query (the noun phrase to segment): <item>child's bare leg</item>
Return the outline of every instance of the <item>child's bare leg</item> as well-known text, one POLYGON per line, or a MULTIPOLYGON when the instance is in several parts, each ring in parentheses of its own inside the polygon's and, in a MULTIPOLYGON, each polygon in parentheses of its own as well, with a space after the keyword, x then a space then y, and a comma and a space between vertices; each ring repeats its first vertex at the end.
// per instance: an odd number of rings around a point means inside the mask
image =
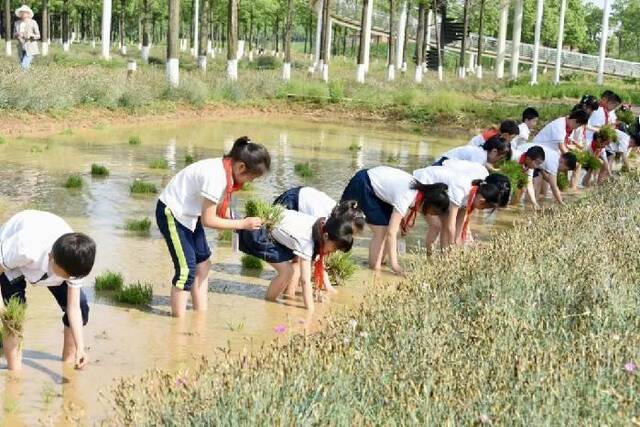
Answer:
POLYGON ((292 270, 292 276, 290 281, 287 286, 286 293, 287 298, 295 298, 299 283, 300 279, 300 266, 297 258, 291 262, 292 270))
POLYGON ((171 311, 173 317, 183 317, 186 312, 186 307, 188 299, 190 293, 174 286, 173 285, 171 292, 171 311))
POLYGON ((208 260, 196 265, 196 273, 194 282, 191 289, 191 293, 193 305, 193 309, 199 311, 206 311, 208 308, 208 277, 211 265, 210 261, 208 260))
POLYGON ((12 335, 3 335, 2 339, 5 358, 7 362, 8 368, 11 371, 17 371, 22 369, 22 355, 20 349, 20 345, 19 338, 12 335))
POLYGON ((588 187, 590 184, 591 179, 592 175, 592 171, 591 170, 587 170, 582 182, 583 187, 588 187))
POLYGON ((373 233, 373 236, 370 242, 369 249, 369 267, 374 270, 380 270, 381 268, 385 245, 386 238, 387 226, 369 225, 373 233))
POLYGON ((441 222, 440 218, 433 215, 426 215, 425 218, 428 225, 428 229, 426 235, 426 239, 425 243, 428 256, 433 253, 433 246, 441 232, 441 222))
POLYGON ((277 271, 277 276, 273 279, 268 288, 266 294, 265 299, 269 301, 275 302, 280 294, 282 293, 291 280, 293 275, 293 268, 291 262, 287 261, 286 262, 276 263, 269 264, 277 271))
POLYGON ((571 179, 570 186, 571 189, 576 190, 578 186, 578 183, 581 170, 581 166, 579 163, 576 168, 572 173, 571 179))
POLYGON ((76 344, 70 327, 65 326, 64 329, 63 347, 62 354, 62 361, 66 363, 67 362, 75 362, 76 344))

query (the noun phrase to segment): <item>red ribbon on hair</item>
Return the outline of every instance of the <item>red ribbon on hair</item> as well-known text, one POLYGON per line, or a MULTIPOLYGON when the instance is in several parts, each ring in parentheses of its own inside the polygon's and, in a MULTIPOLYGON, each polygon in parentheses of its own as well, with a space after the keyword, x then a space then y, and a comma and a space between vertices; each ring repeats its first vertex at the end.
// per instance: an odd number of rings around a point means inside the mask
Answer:
POLYGON ((317 285, 317 288, 321 290, 325 289, 324 278, 324 257, 325 259, 324 250, 324 224, 323 224, 320 231, 321 236, 319 246, 319 253, 317 258, 314 263, 314 278, 317 285))
POLYGON ((233 162, 231 158, 223 158, 222 161, 226 176, 226 186, 222 201, 218 205, 217 209, 217 213, 218 217, 223 218, 227 218, 227 213, 231 200, 232 193, 240 190, 242 186, 238 184, 235 184, 233 179, 232 162, 233 162))
POLYGON ((418 191, 413 205, 410 209, 406 216, 402 219, 401 224, 401 232, 403 236, 407 234, 410 229, 414 226, 418 211, 423 203, 425 197, 423 193, 418 191))
POLYGON ((609 111, 607 110, 606 103, 602 102, 600 102, 599 105, 603 110, 604 111, 605 119, 605 125, 608 125, 609 123, 609 111))
POLYGON ((468 232, 470 218, 474 208, 475 199, 476 199, 479 186, 476 185, 472 187, 469 193, 467 203, 465 217, 463 224, 461 236, 462 243, 466 240, 468 232))
POLYGON ((485 142, 489 140, 491 138, 497 135, 498 135, 498 130, 494 129, 495 128, 492 128, 485 130, 481 135, 483 139, 485 142))

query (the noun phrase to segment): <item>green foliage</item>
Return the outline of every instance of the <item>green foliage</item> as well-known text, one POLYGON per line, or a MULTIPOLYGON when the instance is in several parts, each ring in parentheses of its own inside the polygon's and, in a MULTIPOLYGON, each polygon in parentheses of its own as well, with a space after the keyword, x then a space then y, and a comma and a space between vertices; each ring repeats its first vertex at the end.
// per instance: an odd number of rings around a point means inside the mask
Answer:
POLYGON ((335 252, 328 256, 325 262, 325 268, 332 282, 337 285, 342 285, 356 273, 358 267, 350 253, 339 252, 335 252))
POLYGON ((560 191, 564 191, 569 188, 569 182, 568 177, 566 172, 559 172, 557 175, 557 184, 560 191))
POLYGON ((264 266, 264 264, 262 260, 252 255, 247 254, 242 256, 241 261, 242 268, 246 269, 257 270, 263 270, 264 266))
POLYGON ((264 70, 274 70, 280 67, 281 63, 276 57, 268 55, 261 55, 254 58, 253 67, 257 69, 264 70))
POLYGON ((74 174, 69 176, 64 184, 64 187, 70 189, 77 189, 82 187, 83 185, 83 181, 82 177, 78 174, 74 174))
POLYGON ((6 143, 6 139, 1 136, 0 137, 0 145, 4 144, 6 143))
POLYGON ((3 328, 2 332, 4 336, 12 335, 20 339, 23 338, 24 323, 26 315, 26 305, 17 296, 13 296, 7 302, 4 309, 0 315, 0 319, 2 323, 3 328))
POLYGON ((133 284, 129 284, 125 287, 115 293, 114 296, 115 300, 120 303, 134 305, 148 305, 152 302, 153 292, 152 285, 138 282, 133 284))
POLYGON ((131 136, 129 139, 129 145, 140 145, 141 143, 142 142, 140 137, 138 136, 131 136))
POLYGON ((510 160, 501 162, 499 166, 500 172, 508 177, 512 188, 512 192, 514 192, 518 189, 521 189, 527 186, 528 181, 528 177, 522 166, 517 162, 510 160))
POLYGON ((599 159, 593 154, 589 152, 582 150, 573 151, 576 155, 578 163, 586 170, 591 170, 596 171, 600 169, 602 165, 599 159))
POLYGON ((616 112, 616 116, 618 120, 619 121, 624 123, 628 125, 633 125, 637 122, 637 118, 631 109, 618 109, 616 112))
POLYGON ((137 179, 130 185, 130 192, 133 194, 154 194, 158 192, 158 190, 155 184, 141 180, 137 179))
POLYGON ((167 160, 162 158, 158 158, 156 159, 152 159, 149 164, 150 169, 168 169, 169 165, 167 160))
POLYGON ((107 271, 96 277, 95 282, 95 291, 119 291, 123 288, 124 280, 122 274, 115 272, 107 271))
POLYGON ((186 154, 184 159, 185 165, 188 165, 195 162, 195 160, 194 156, 190 154, 186 154))
POLYGON ((91 167, 91 175, 95 177, 105 177, 109 175, 109 171, 107 167, 103 165, 95 164, 94 162, 91 167))
POLYGON ((617 134, 614 127, 610 125, 605 125, 600 128, 597 133, 603 141, 610 142, 617 142, 617 134))
POLYGON ((344 97, 344 85, 339 81, 330 81, 328 85, 329 95, 329 101, 332 103, 339 103, 344 97))
POLYGON ((232 233, 234 233, 230 230, 218 230, 217 233, 217 237, 219 242, 223 242, 226 243, 231 242, 232 238, 232 233))
POLYGON ((294 170, 296 174, 302 178, 309 178, 313 176, 314 174, 309 162, 304 162, 306 163, 296 163, 294 167, 294 170))
POLYGON ((149 234, 151 225, 151 220, 147 217, 139 220, 127 220, 125 224, 125 230, 141 234, 149 234))
POLYGON ((284 215, 284 208, 280 205, 273 205, 259 199, 250 199, 245 204, 245 213, 247 217, 258 217, 262 219, 264 225, 269 229, 276 227, 282 220, 284 215))
POLYGON ((357 152, 361 150, 361 149, 360 145, 354 142, 355 143, 351 143, 348 148, 350 152, 357 152))
POLYGON ((251 182, 245 182, 242 187, 241 191, 251 192, 255 190, 255 185, 251 182))

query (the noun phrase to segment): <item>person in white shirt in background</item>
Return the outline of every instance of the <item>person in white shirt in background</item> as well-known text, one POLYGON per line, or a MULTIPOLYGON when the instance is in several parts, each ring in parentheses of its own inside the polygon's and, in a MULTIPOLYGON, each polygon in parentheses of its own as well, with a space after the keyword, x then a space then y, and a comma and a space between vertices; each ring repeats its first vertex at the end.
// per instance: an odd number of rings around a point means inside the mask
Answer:
POLYGON ((492 137, 497 135, 507 142, 511 144, 511 141, 519 135, 519 128, 516 122, 512 120, 503 120, 498 128, 492 127, 477 135, 469 141, 468 145, 473 145, 481 147, 487 141, 492 137))
POLYGON ((603 126, 608 125, 614 127, 617 125, 617 119, 615 111, 622 103, 622 98, 610 90, 607 90, 602 93, 599 103, 599 108, 590 115, 587 127, 587 143, 591 142, 594 132, 596 132, 603 126))
POLYGON ((623 171, 628 171, 630 167, 629 160, 629 155, 630 151, 639 147, 640 147, 640 133, 629 134, 620 130, 616 129, 617 138, 617 142, 613 142, 608 145, 605 150, 609 165, 609 169, 612 170, 614 165, 614 161, 618 159, 622 162, 622 167, 623 171))
POLYGON ((519 135, 511 141, 512 150, 516 148, 522 144, 528 143, 530 138, 531 132, 536 128, 539 118, 539 113, 534 107, 528 107, 523 110, 522 117, 522 123, 519 124, 519 135))
MULTIPOLYGON (((86 297, 82 289, 82 279, 90 273, 94 265, 96 250, 95 242, 83 233, 74 233, 70 226, 61 218, 51 213, 33 210, 26 210, 16 214, 5 222, 0 229, 0 285, 2 296, 0 300, 0 312, 11 298, 16 298, 22 303, 26 303, 26 291, 27 283, 37 286, 46 286, 56 300, 63 312, 64 335, 62 357, 63 362, 74 362, 77 369, 83 368, 88 362, 88 357, 84 347, 83 327, 88 321, 89 309, 86 297)), ((9 370, 21 370, 20 343, 5 335, 3 339, 3 347, 9 370)))
POLYGON ((504 175, 497 173, 490 174, 485 167, 477 163, 461 160, 450 159, 443 162, 442 166, 432 166, 414 171, 413 175, 416 180, 425 185, 441 183, 446 184, 448 189, 449 205, 447 212, 439 215, 428 214, 424 215, 429 225, 426 237, 427 254, 431 254, 435 242, 440 236, 440 245, 443 250, 452 245, 465 243, 469 236, 468 227, 471 215, 477 209, 493 209, 506 206, 508 204, 511 192, 511 186, 508 178, 504 175))
POLYGON ((30 7, 23 4, 20 8, 16 9, 15 14, 19 19, 15 24, 14 36, 18 42, 18 54, 21 68, 24 72, 29 69, 34 56, 39 54, 39 50, 37 40, 40 40, 40 33, 38 25, 36 21, 32 19, 34 14, 30 7))
POLYGON ((510 157, 511 145, 497 135, 490 138, 481 146, 464 145, 450 150, 444 153, 438 161, 434 162, 431 166, 441 166, 447 159, 463 160, 476 163, 484 166, 492 170, 498 167, 498 163, 504 159, 510 157))

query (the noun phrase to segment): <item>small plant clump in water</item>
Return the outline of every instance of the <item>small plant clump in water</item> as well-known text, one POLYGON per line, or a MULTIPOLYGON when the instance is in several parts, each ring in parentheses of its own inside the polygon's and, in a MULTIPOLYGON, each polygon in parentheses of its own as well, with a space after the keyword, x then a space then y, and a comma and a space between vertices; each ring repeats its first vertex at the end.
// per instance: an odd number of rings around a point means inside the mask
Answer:
POLYGON ((141 180, 135 180, 130 186, 130 192, 134 194, 154 194, 158 192, 158 190, 155 184, 141 180))
POLYGON ((528 181, 528 177, 522 166, 517 162, 510 160, 501 162, 499 168, 501 173, 508 177, 512 187, 512 191, 526 187, 528 181))
POLYGON ((280 205, 273 205, 258 199, 250 199, 245 204, 245 213, 247 217, 258 217, 262 219, 264 225, 270 230, 278 225, 282 221, 284 213, 284 207, 280 205))
POLYGON ((396 164, 398 163, 400 159, 398 155, 389 154, 389 155, 387 159, 387 163, 392 164, 396 164))
POLYGON ((566 172, 562 172, 557 174, 557 184, 560 191, 565 191, 569 186, 569 182, 568 177, 566 172))
POLYGON ((338 285, 342 285, 350 278, 354 275, 358 268, 358 267, 350 253, 336 252, 327 257, 325 264, 325 268, 332 282, 338 285))
POLYGON ((141 138, 138 136, 131 136, 129 139, 129 145, 140 145, 141 143, 141 138))
POLYGON ((350 152, 357 152, 361 150, 361 149, 360 145, 354 142, 355 143, 351 143, 348 148, 350 152))
POLYGON ((123 289, 124 279, 121 273, 107 271, 96 277, 95 282, 95 291, 119 291, 123 289))
POLYGON ((259 270, 263 270, 264 266, 263 261, 260 259, 252 255, 246 255, 242 256, 241 260, 241 264, 244 269, 259 270))
POLYGON ((295 173, 299 176, 303 178, 308 178, 313 177, 314 173, 308 161, 307 163, 299 163, 295 164, 294 169, 295 173))
POLYGON ((117 292, 114 296, 116 302, 133 305, 148 305, 152 302, 153 292, 152 286, 148 284, 137 283, 128 285, 117 292))
POLYGON ((64 185, 65 188, 74 189, 81 188, 83 184, 83 182, 82 177, 78 174, 73 174, 75 175, 70 175, 67 179, 64 185))
POLYGON ((103 165, 95 164, 94 162, 91 167, 91 175, 95 177, 104 177, 109 175, 109 171, 107 167, 103 165))
POLYGON ((165 159, 154 159, 150 161, 149 166, 152 169, 168 169, 169 167, 168 161, 165 159))
POLYGON ((148 234, 150 230, 151 224, 151 220, 147 217, 139 220, 127 220, 125 224, 125 228, 127 231, 134 232, 141 234, 148 234))
POLYGON ((232 238, 232 233, 234 233, 230 230, 218 230, 217 233, 218 241, 221 242, 231 242, 232 238))
POLYGON ((194 156, 190 154, 186 154, 184 159, 185 165, 187 165, 191 164, 195 162, 195 160, 194 156))
POLYGON ((0 316, 3 328, 3 336, 7 336, 11 335, 21 339, 23 338, 23 334, 24 322, 26 314, 26 305, 16 296, 10 298, 0 316))

